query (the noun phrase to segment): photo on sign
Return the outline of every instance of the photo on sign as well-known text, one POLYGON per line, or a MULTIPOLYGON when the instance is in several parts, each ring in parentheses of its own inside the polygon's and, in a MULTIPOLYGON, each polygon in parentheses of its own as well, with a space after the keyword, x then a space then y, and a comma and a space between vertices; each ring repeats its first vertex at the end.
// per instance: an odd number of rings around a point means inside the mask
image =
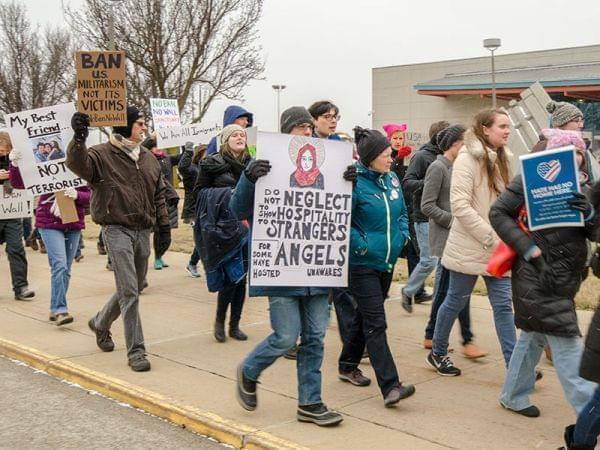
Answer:
POLYGON ((66 156, 65 147, 60 133, 59 133, 38 137, 29 138, 30 143, 30 147, 33 153, 36 163, 43 163, 49 161, 63 160, 66 156))
POLYGON ((291 162, 296 167, 290 176, 290 187, 319 189, 323 190, 325 187, 325 179, 323 174, 320 169, 325 161, 325 149, 322 140, 308 142, 306 139, 296 135, 290 142, 288 150, 291 162))

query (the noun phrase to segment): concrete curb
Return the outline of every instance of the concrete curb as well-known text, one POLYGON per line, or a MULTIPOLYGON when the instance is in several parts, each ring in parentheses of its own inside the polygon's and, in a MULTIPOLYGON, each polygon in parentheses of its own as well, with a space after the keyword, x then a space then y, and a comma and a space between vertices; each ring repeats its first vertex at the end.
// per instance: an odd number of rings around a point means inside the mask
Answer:
POLYGON ((126 403, 200 434, 208 436, 239 449, 283 449, 298 450, 307 448, 268 433, 221 417, 215 414, 173 401, 164 396, 98 372, 90 370, 82 366, 11 341, 0 338, 0 354, 13 359, 18 360, 58 378, 77 384, 87 389, 96 391, 115 400, 126 403))

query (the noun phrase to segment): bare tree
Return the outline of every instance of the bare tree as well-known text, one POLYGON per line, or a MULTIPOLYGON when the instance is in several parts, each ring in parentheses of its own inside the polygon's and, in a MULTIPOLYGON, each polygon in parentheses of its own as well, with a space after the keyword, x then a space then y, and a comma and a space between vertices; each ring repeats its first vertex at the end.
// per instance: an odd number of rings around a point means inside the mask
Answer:
POLYGON ((84 40, 88 50, 108 48, 111 19, 114 24, 116 49, 125 50, 128 61, 128 96, 130 101, 147 108, 149 97, 172 98, 178 99, 179 107, 193 123, 200 121, 215 97, 240 98, 242 89, 252 80, 260 77, 264 69, 260 49, 256 44, 256 27, 262 11, 263 0, 124 0, 107 8, 107 0, 87 0, 81 10, 65 7, 65 13, 72 29, 84 40), (200 109, 194 112, 190 106, 193 89, 201 85, 204 96, 200 109))
POLYGON ((0 112, 4 114, 51 105, 73 99, 74 91, 74 75, 71 38, 67 31, 56 28, 47 28, 41 33, 32 30, 23 3, 15 1, 0 1, 0 112))

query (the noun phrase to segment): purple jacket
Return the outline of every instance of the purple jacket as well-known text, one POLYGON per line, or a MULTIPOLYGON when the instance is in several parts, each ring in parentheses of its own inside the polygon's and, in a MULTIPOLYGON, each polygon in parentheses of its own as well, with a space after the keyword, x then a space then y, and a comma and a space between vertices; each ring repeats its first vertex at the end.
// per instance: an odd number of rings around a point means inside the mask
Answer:
MULTIPOLYGON (((89 207, 91 192, 89 186, 77 187, 78 196, 75 202, 78 215, 78 221, 66 224, 63 224, 61 219, 53 215, 50 211, 53 201, 48 199, 55 194, 44 194, 40 196, 39 203, 35 212, 36 228, 55 229, 64 231, 77 230, 81 230, 85 228, 85 210, 89 207)), ((9 170, 10 182, 15 189, 24 189, 25 187, 22 177, 18 168, 11 165, 9 170)))

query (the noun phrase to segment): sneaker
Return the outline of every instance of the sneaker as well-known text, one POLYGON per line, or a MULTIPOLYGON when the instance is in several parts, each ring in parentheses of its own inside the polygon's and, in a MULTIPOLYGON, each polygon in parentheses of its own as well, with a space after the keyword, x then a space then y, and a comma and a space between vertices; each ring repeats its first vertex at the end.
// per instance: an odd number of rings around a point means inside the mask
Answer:
POLYGON ((150 371, 151 365, 147 358, 145 354, 140 354, 128 359, 128 364, 134 372, 141 372, 150 371))
POLYGON ((106 249, 104 245, 100 243, 97 243, 97 248, 99 256, 100 255, 106 255, 107 253, 106 249))
POLYGON ((237 383, 236 394, 238 401, 243 408, 249 411, 255 410, 257 406, 257 399, 256 388, 257 382, 249 379, 244 375, 242 365, 240 364, 237 369, 237 383))
POLYGON ((111 336, 111 332, 108 330, 100 330, 96 329, 93 318, 88 321, 88 327, 95 333, 97 346, 104 352, 110 352, 114 350, 114 343, 111 336))
POLYGON ((463 346, 463 348, 462 352, 465 357, 469 359, 476 359, 484 357, 488 354, 484 351, 479 348, 476 344, 472 343, 468 343, 463 346))
POLYGON ((404 293, 404 290, 401 291, 402 299, 402 306, 405 311, 409 313, 413 313, 413 298, 412 298, 408 296, 404 293))
POLYGON ((59 326, 71 323, 75 320, 74 319, 69 313, 61 313, 56 315, 56 325, 59 326))
POLYGON ((330 410, 322 402, 317 404, 311 405, 298 406, 297 413, 297 419, 302 422, 311 422, 321 426, 332 426, 337 425, 343 421, 343 416, 336 411, 330 410))
POLYGON ((165 262, 167 261, 162 260, 162 257, 160 260, 163 267, 164 268, 168 268, 169 266, 170 265, 165 262))
POLYGON ((532 405, 526 408, 519 410, 514 410, 509 408, 505 406, 501 403, 502 407, 508 410, 524 416, 527 417, 532 418, 539 417, 540 415, 540 411, 536 406, 532 405))
POLYGON ((414 296, 414 303, 419 304, 427 302, 432 301, 433 297, 433 295, 424 290, 421 292, 414 296))
POLYGON ((26 286, 21 287, 16 290, 14 295, 14 299, 20 301, 30 301, 34 296, 35 298, 35 292, 26 285, 26 286))
POLYGON ((162 260, 159 258, 160 259, 155 259, 154 264, 154 269, 157 270, 162 270, 163 266, 164 268, 162 260))
POLYGON ((291 360, 296 360, 297 358, 298 346, 296 343, 293 347, 284 353, 284 358, 291 360))
POLYGON ((437 356, 430 352, 427 357, 428 364, 432 366, 436 370, 439 375, 446 376, 457 376, 461 375, 461 370, 455 367, 447 355, 442 357, 437 356))
POLYGON ((402 385, 392 388, 384 398, 384 407, 391 407, 397 403, 401 400, 409 397, 413 395, 416 391, 415 385, 407 384, 408 385, 400 384, 402 385))
POLYGON ((199 272, 197 270, 197 266, 191 265, 193 264, 188 264, 186 268, 187 272, 193 277, 195 278, 199 278, 200 276, 199 272))
POLYGON ((51 312, 49 314, 49 321, 54 322, 52 321, 56 321, 56 319, 57 315, 51 312))
POLYGON ((371 380, 367 377, 363 375, 362 371, 358 367, 349 372, 340 372, 338 375, 338 379, 349 382, 356 386, 368 386, 371 384, 371 380))

